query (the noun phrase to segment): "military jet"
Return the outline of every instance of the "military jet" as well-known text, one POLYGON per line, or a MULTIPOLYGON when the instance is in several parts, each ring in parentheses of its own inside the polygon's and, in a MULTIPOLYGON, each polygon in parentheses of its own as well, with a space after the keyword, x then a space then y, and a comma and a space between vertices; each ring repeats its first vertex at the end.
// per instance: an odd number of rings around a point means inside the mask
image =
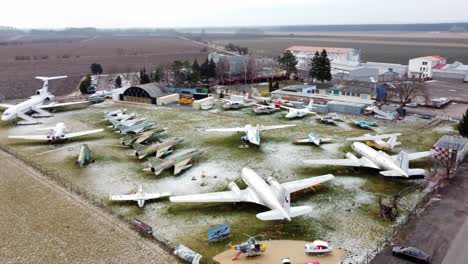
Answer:
POLYGON ((312 133, 310 133, 309 135, 308 133, 308 138, 304 139, 298 139, 294 142, 297 144, 309 144, 311 143, 317 145, 315 146, 320 146, 321 143, 328 143, 333 141, 334 140, 330 137, 326 137, 322 138, 312 133))
POLYGON ((127 113, 127 109, 120 109, 116 110, 108 112, 104 112, 104 118, 105 120, 109 120, 114 117, 115 117, 120 114, 120 115, 125 114, 127 113))
POLYGON ((128 134, 121 138, 121 141, 122 145, 126 146, 130 146, 134 144, 138 144, 145 145, 152 142, 157 141, 160 139, 161 135, 165 133, 167 129, 163 128, 159 128, 161 129, 155 129, 140 133, 136 134, 128 134))
POLYGON ((156 153, 156 158, 159 158, 163 156, 166 156, 172 153, 176 145, 181 143, 182 141, 183 143, 183 138, 173 137, 175 138, 170 138, 160 142, 156 142, 149 145, 143 145, 136 143, 132 145, 135 150, 135 155, 137 158, 142 159, 146 157, 155 153, 156 153))
POLYGON ((228 128, 211 129, 207 129, 204 131, 211 132, 243 132, 246 134, 240 139, 244 142, 248 142, 255 145, 260 145, 260 131, 263 131, 283 128, 297 126, 295 125, 288 125, 266 126, 262 126, 257 124, 257 126, 255 127, 251 125, 245 125, 244 127, 228 128))
POLYGON ((378 123, 373 121, 355 121, 353 120, 355 126, 359 127, 357 128, 368 129, 372 129, 372 127, 377 127, 378 125, 378 123))
POLYGON ((286 219, 291 221, 291 218, 310 213, 313 207, 307 206, 299 206, 291 207, 290 194, 301 190, 307 189, 333 179, 335 177, 331 174, 288 182, 280 184, 270 176, 265 182, 256 172, 249 168, 243 168, 241 176, 243 181, 247 184, 248 188, 241 190, 234 181, 228 184, 230 191, 180 196, 174 196, 170 197, 170 201, 174 203, 214 203, 229 202, 233 203, 240 202, 247 202, 259 204, 270 208, 271 210, 256 215, 257 218, 264 221, 271 220, 282 220, 286 219))
POLYGON ((61 141, 67 141, 73 138, 102 132, 105 129, 98 129, 94 130, 84 131, 69 133, 66 132, 67 129, 64 123, 57 123, 55 127, 43 128, 35 129, 38 130, 49 130, 49 133, 45 135, 35 135, 13 136, 8 136, 8 138, 13 139, 35 140, 42 141, 46 141, 50 143, 53 143, 61 141))
POLYGON ((171 193, 167 192, 159 193, 149 193, 143 192, 143 188, 140 184, 137 192, 133 194, 123 195, 111 195, 109 196, 109 200, 114 201, 137 201, 139 207, 143 207, 145 203, 145 201, 165 197, 171 196, 171 193))
POLYGON ((117 133, 119 133, 123 135, 132 134, 136 134, 141 133, 154 128, 156 124, 149 122, 143 120, 142 122, 139 122, 132 125, 130 125, 126 127, 122 127, 117 133))
POLYGON ((174 167, 174 175, 178 174, 183 170, 190 168, 193 165, 189 163, 193 160, 193 159, 202 155, 205 151, 197 149, 190 149, 183 151, 170 156, 164 159, 157 158, 153 158, 149 159, 148 166, 144 171, 152 171, 155 175, 159 175, 162 171, 169 168, 174 167))

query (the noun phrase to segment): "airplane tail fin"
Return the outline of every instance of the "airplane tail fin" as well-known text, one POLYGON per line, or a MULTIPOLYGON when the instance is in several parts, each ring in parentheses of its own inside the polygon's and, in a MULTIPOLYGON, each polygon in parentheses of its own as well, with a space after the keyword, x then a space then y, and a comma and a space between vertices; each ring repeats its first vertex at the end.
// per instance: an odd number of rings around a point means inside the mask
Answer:
POLYGON ((396 161, 398 166, 405 172, 407 172, 409 168, 409 160, 408 153, 404 152, 406 151, 401 151, 398 156, 396 161))
POLYGON ((389 145, 392 150, 395 146, 402 144, 400 143, 402 142, 397 142, 397 136, 392 136, 392 138, 391 136, 387 142, 389 145))
POLYGON ((43 81, 43 85, 42 90, 43 90, 47 92, 48 90, 48 81, 50 80, 63 79, 69 77, 67 76, 62 76, 50 77, 36 76, 35 78, 40 80, 43 81))
POLYGON ((314 108, 313 105, 313 100, 312 98, 309 102, 308 107, 306 107, 310 110, 314 108))

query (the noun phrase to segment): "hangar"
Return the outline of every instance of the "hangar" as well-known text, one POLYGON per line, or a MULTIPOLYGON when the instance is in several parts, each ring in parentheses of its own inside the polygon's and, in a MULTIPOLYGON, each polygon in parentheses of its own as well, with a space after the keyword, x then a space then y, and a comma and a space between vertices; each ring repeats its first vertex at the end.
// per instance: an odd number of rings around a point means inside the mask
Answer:
POLYGON ((157 104, 157 98, 168 95, 169 91, 165 87, 161 87, 156 83, 148 83, 148 84, 132 86, 124 90, 119 99, 122 101, 136 102, 141 103, 157 104))

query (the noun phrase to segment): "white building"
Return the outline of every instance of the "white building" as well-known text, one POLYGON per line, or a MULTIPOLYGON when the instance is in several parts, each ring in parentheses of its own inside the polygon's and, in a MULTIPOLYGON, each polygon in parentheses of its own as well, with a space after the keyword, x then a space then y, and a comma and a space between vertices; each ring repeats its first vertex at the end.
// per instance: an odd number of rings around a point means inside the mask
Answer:
POLYGON ((326 50, 328 56, 331 61, 332 68, 340 68, 343 66, 359 66, 361 59, 361 54, 360 50, 351 48, 322 47, 304 46, 292 46, 286 49, 286 51, 290 51, 296 57, 298 61, 297 68, 300 70, 308 71, 311 60, 314 56, 316 52, 320 53, 324 50, 326 50))
POLYGON ((446 64, 447 59, 443 57, 439 56, 425 56, 427 57, 422 57, 409 60, 408 71, 408 76, 411 78, 432 78, 433 76, 433 67, 437 68, 439 64, 446 64))

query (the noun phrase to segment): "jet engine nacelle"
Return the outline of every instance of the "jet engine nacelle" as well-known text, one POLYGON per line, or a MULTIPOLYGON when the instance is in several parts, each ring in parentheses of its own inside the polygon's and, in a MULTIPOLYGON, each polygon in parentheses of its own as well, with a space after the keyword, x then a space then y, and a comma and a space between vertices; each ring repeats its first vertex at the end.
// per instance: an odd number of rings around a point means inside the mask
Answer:
POLYGON ((350 153, 346 153, 346 158, 356 161, 360 161, 359 160, 354 154, 350 153))
POLYGON ((277 190, 281 190, 281 185, 272 177, 268 177, 267 179, 267 183, 275 189, 277 190))
POLYGON ((240 189, 235 182, 231 182, 228 184, 228 188, 232 191, 240 198, 242 197, 242 194, 240 189))

